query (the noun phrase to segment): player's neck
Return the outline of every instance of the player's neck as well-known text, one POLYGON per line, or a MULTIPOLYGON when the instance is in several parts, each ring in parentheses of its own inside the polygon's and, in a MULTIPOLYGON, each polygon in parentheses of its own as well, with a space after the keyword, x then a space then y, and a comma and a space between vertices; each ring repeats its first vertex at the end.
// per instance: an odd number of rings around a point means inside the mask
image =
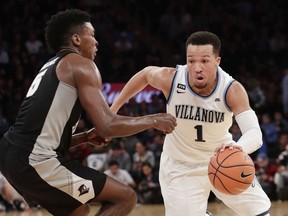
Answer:
POLYGON ((61 47, 59 52, 65 51, 70 50, 68 51, 73 51, 79 54, 80 54, 78 50, 76 48, 68 47, 61 47))

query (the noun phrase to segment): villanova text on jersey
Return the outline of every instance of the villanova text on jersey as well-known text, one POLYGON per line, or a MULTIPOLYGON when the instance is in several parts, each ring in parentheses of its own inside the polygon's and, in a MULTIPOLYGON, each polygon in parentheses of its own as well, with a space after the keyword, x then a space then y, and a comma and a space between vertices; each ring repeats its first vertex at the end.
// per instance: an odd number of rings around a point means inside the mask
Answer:
POLYGON ((197 106, 181 104, 182 105, 175 105, 175 114, 176 118, 187 119, 204 122, 213 123, 220 123, 224 121, 224 112, 220 112, 213 110, 209 110, 205 109, 202 107, 197 107, 197 106))

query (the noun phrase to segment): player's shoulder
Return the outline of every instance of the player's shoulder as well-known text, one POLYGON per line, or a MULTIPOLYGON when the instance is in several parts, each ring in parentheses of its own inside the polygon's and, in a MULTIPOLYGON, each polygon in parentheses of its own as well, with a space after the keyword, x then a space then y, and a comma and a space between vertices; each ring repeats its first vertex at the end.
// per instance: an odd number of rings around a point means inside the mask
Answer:
POLYGON ((176 69, 175 67, 159 66, 148 66, 143 69, 146 71, 160 72, 164 72, 166 73, 175 71, 176 69))
POLYGON ((91 72, 92 71, 98 70, 97 67, 94 62, 90 59, 84 57, 80 55, 75 53, 72 53, 68 55, 62 60, 64 64, 67 68, 68 69, 75 73, 91 72))
POLYGON ((243 85, 243 84, 236 80, 233 80, 233 82, 231 82, 231 84, 229 88, 230 89, 234 90, 235 91, 246 91, 243 85))
POLYGON ((76 53, 72 53, 68 55, 67 56, 65 60, 65 61, 70 62, 68 63, 72 65, 70 66, 78 66, 83 67, 87 66, 89 67, 94 65, 95 64, 91 59, 87 58, 84 57, 76 53))
POLYGON ((238 106, 239 104, 243 105, 244 104, 248 101, 248 95, 246 90, 242 84, 238 81, 235 80, 229 87, 227 91, 226 96, 227 105, 232 109, 232 107, 238 106))

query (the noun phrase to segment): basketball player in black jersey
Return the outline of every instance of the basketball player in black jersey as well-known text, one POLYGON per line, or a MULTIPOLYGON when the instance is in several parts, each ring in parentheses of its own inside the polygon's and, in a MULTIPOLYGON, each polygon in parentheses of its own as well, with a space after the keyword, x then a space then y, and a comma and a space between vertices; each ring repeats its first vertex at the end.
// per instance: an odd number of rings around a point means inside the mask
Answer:
POLYGON ((101 92, 101 75, 93 61, 96 55, 98 43, 94 37, 94 29, 87 13, 76 9, 72 9, 60 12, 50 18, 46 30, 46 40, 48 45, 57 52, 56 56, 48 61, 42 68, 34 80, 21 106, 15 123, 4 136, 0 143, 0 171, 20 194, 30 203, 36 203, 47 209, 53 215, 63 216, 67 215, 76 216, 88 215, 90 202, 102 202, 100 210, 95 214, 101 216, 110 215, 117 216, 128 215, 133 209, 136 203, 136 197, 134 191, 129 187, 116 181, 102 173, 84 166, 79 161, 69 161, 63 156, 65 151, 70 147, 84 142, 97 143, 98 137, 104 137, 109 140, 114 137, 128 136, 152 127, 170 134, 176 126, 175 118, 166 113, 136 117, 129 117, 117 115, 111 112, 101 92), (72 136, 80 116, 83 107, 93 123, 94 128, 86 132, 72 136))

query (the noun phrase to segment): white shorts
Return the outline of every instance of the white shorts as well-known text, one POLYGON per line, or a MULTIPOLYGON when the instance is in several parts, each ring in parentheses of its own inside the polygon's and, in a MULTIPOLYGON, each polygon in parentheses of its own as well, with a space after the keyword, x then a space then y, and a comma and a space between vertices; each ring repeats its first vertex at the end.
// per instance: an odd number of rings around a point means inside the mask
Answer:
POLYGON ((262 215, 260 216, 268 215, 268 212, 271 206, 270 200, 259 184, 256 178, 249 188, 240 194, 236 195, 226 195, 215 190, 211 184, 208 177, 208 167, 207 163, 203 164, 191 164, 184 162, 175 160, 169 157, 163 152, 161 156, 159 177, 165 208, 165 216, 175 216, 179 215, 184 216, 192 216, 190 215, 204 216, 207 209, 208 198, 211 191, 230 208, 235 211, 235 215, 251 216, 262 215))

